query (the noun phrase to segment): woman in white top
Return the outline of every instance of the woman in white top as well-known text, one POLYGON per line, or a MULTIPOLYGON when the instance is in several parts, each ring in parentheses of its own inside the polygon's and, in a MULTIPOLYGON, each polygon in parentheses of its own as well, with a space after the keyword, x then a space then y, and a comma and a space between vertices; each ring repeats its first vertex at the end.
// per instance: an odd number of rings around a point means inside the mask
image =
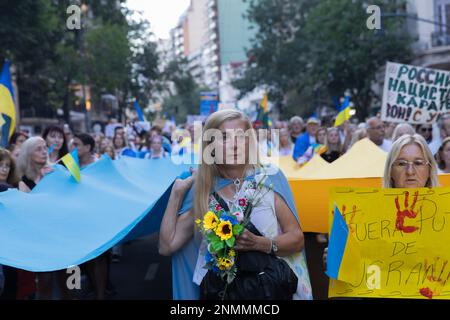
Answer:
POLYGON ((148 149, 149 147, 149 151, 145 154, 144 158, 147 159, 157 159, 164 158, 168 157, 168 153, 164 151, 163 144, 162 146, 163 140, 162 136, 156 135, 155 135, 150 138, 148 149))
MULTIPOLYGON (((182 249, 194 236, 194 220, 201 217, 215 204, 211 194, 215 187, 215 182, 221 178, 230 179, 234 182, 216 190, 219 196, 226 200, 231 210, 242 210, 241 205, 242 199, 250 192, 248 182, 245 178, 260 167, 257 152, 257 143, 250 121, 242 113, 235 110, 221 110, 210 115, 204 127, 204 135, 211 131, 218 132, 221 136, 215 135, 213 142, 207 141, 202 141, 203 159, 199 166, 198 171, 194 176, 184 180, 177 180, 173 186, 168 205, 161 224, 159 244, 159 252, 163 255, 171 255, 182 249), (181 215, 177 215, 185 195, 195 181, 195 186, 192 209, 181 215), (245 132, 252 134, 241 134, 245 132), (245 147, 244 151, 240 148, 245 147)), ((285 201, 278 193, 268 190, 264 197, 251 214, 251 220, 263 236, 257 236, 246 229, 242 235, 237 238, 235 247, 236 251, 258 251, 266 253, 275 253, 277 257, 285 259, 298 278, 298 289, 293 298, 302 299, 312 299, 308 273, 303 253, 304 245, 304 236, 299 224, 290 208, 285 201)), ((206 253, 204 241, 198 254, 198 261, 194 273, 194 282, 199 286, 206 272, 201 263, 206 253)))
POLYGON ((280 148, 279 155, 282 156, 292 156, 294 147, 294 145, 292 142, 289 131, 285 128, 281 128, 279 137, 280 141, 280 148))

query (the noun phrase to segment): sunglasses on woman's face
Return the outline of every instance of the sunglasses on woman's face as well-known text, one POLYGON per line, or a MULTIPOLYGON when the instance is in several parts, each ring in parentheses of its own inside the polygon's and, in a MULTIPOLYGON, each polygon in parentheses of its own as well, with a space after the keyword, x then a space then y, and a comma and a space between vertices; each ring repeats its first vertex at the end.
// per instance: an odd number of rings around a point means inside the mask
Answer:
POLYGON ((432 132, 432 128, 421 128, 421 131, 424 132, 432 132))

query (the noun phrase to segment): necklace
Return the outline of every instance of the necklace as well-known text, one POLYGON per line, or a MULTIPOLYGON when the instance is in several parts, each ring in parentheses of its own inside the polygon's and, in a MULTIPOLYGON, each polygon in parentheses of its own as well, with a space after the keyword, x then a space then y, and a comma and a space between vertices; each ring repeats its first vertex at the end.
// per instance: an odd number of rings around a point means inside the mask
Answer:
POLYGON ((235 188, 235 192, 233 197, 233 201, 236 201, 243 183, 242 183, 245 178, 245 177, 247 170, 244 170, 242 177, 238 178, 232 178, 227 174, 224 172, 220 170, 223 177, 224 177, 227 179, 232 180, 233 184, 235 188))
POLYGON ((236 194, 238 194, 240 190, 241 182, 242 181, 238 178, 237 178, 235 179, 234 179, 233 183, 234 183, 236 190, 236 194))

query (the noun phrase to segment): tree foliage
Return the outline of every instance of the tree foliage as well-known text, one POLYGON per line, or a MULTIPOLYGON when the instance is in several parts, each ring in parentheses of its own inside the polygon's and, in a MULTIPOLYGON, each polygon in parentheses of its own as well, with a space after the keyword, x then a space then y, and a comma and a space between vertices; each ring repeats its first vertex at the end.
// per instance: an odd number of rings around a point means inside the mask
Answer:
POLYGON ((162 106, 165 112, 175 116, 176 121, 179 123, 185 122, 187 114, 198 114, 200 106, 200 92, 208 89, 204 88, 200 88, 189 71, 188 70, 188 63, 186 59, 181 58, 170 61, 163 73, 164 82, 169 86, 165 89, 170 93, 164 100, 162 106))
MULTIPOLYGON (((285 116, 295 114, 309 115, 322 101, 333 107, 332 97, 340 97, 349 89, 359 117, 363 118, 368 115, 370 105, 378 99, 371 87, 377 74, 387 61, 409 62, 412 56, 410 48, 411 40, 406 31, 403 18, 396 17, 382 20, 382 30, 369 30, 365 24, 369 16, 366 12, 367 0, 250 0, 250 8, 247 16, 259 31, 253 40, 252 47, 248 50, 249 64, 245 76, 234 83, 243 94, 261 85, 269 86, 271 100, 279 103, 285 116)), ((390 1, 374 0, 370 4, 379 5, 383 13, 401 13, 405 8, 405 1, 390 1)))
POLYGON ((88 11, 82 14, 82 30, 70 30, 65 26, 69 14, 65 11, 74 1, 66 0, 53 1, 49 0, 0 0, 0 21, 2 21, 0 55, 1 65, 4 57, 10 59, 16 67, 21 109, 24 115, 31 116, 55 117, 57 108, 63 108, 67 123, 69 119, 69 112, 75 107, 76 99, 73 90, 74 86, 82 84, 91 87, 93 104, 98 103, 102 93, 118 94, 123 98, 119 103, 123 105, 139 92, 145 106, 151 98, 153 87, 148 84, 159 76, 157 69, 158 61, 156 46, 148 36, 148 22, 142 21, 138 23, 129 18, 134 14, 123 6, 124 1, 108 0, 82 0, 83 4, 87 5, 88 11))

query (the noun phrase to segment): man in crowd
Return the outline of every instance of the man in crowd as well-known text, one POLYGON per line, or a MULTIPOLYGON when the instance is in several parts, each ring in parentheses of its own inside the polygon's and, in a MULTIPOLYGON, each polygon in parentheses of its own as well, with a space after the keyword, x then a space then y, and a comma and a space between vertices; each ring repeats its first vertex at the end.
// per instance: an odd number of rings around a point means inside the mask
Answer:
POLYGON ((319 119, 315 117, 310 117, 307 122, 306 127, 306 132, 298 137, 295 144, 293 155, 294 160, 297 161, 297 159, 303 155, 309 147, 312 144, 316 142, 315 137, 315 135, 319 127, 320 123, 319 119))
POLYGON ((384 151, 388 153, 391 147, 393 143, 386 139, 385 138, 385 127, 383 122, 377 117, 372 117, 367 120, 367 131, 368 137, 370 140, 384 151))
POLYGON ((73 140, 72 145, 72 149, 77 148, 79 162, 80 168, 82 168, 92 163, 96 160, 94 153, 95 149, 95 141, 90 134, 81 133, 79 134, 75 134, 73 140))
POLYGON ((298 116, 293 116, 289 121, 289 126, 291 138, 293 143, 295 144, 298 137, 302 134, 304 125, 304 122, 302 118, 298 116))
POLYGON ((430 144, 429 146, 434 155, 435 154, 436 154, 441 146, 444 139, 450 136, 450 113, 445 114, 441 116, 441 117, 438 122, 439 134, 430 144))

